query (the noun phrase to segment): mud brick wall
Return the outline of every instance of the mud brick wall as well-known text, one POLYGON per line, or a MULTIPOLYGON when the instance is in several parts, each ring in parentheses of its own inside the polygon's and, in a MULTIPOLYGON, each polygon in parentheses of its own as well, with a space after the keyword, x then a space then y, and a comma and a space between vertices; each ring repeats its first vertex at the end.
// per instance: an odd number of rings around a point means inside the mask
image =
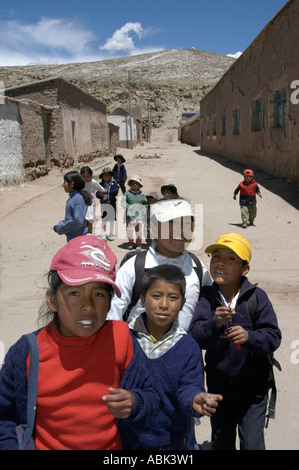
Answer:
MULTIPOLYGON (((28 98, 41 104, 54 107, 50 117, 49 140, 51 163, 60 166, 69 167, 82 156, 92 156, 99 153, 105 155, 109 155, 109 132, 106 114, 106 105, 74 85, 60 78, 55 78, 17 87, 5 92, 10 96, 20 99, 28 98)), ((36 134, 39 133, 41 143, 44 139, 39 125, 36 130, 36 134)), ((32 144, 28 142, 26 144, 29 148, 32 144)), ((35 135, 33 135, 33 143, 35 140, 35 135)))
POLYGON ((293 82, 299 80, 299 63, 298 59, 299 41, 299 1, 289 1, 263 30, 253 42, 218 82, 211 92, 206 95, 200 102, 201 123, 201 149, 208 152, 226 156, 246 167, 259 168, 275 176, 285 178, 288 182, 299 184, 299 104, 293 102, 291 97, 294 91, 291 86, 293 82), (277 125, 274 116, 274 98, 276 91, 286 89, 286 102, 285 111, 286 121, 284 125, 277 125), (255 130, 252 125, 252 113, 253 105, 258 100, 262 101, 261 128, 255 130), (240 114, 240 134, 234 134, 233 123, 233 112, 238 109, 240 114), (222 117, 225 113, 226 119, 226 134, 222 135, 222 117))

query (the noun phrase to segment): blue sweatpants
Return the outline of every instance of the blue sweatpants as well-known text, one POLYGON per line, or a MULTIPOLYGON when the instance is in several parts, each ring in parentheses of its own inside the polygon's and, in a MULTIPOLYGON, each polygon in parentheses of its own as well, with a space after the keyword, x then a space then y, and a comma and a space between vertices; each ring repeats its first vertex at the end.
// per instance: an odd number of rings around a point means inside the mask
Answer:
POLYGON ((240 446, 240 450, 265 450, 264 431, 265 421, 267 406, 267 395, 263 397, 258 397, 253 401, 249 403, 228 403, 224 401, 219 403, 215 414, 211 417, 212 435, 212 446, 213 450, 236 450, 236 433, 238 428, 240 446))

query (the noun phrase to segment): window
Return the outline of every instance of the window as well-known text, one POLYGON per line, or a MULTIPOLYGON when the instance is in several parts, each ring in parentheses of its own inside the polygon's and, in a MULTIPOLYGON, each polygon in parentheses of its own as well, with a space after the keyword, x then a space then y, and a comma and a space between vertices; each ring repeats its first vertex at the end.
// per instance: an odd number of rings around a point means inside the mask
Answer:
POLYGON ((239 135, 240 133, 240 109, 238 108, 233 111, 233 134, 235 135, 239 135))
POLYGON ((286 125, 287 113, 287 88, 285 87, 283 88, 278 90, 274 92, 273 96, 274 114, 273 118, 274 118, 273 122, 274 126, 279 127, 283 127, 286 125))
POLYGON ((225 136, 226 134, 226 114, 223 114, 221 118, 222 120, 222 135, 225 136))
POLYGON ((214 116, 213 120, 213 124, 212 135, 215 136, 216 136, 216 119, 214 116))
POLYGON ((257 131, 262 130, 262 99, 260 98, 252 103, 251 114, 251 130, 253 131, 257 131))

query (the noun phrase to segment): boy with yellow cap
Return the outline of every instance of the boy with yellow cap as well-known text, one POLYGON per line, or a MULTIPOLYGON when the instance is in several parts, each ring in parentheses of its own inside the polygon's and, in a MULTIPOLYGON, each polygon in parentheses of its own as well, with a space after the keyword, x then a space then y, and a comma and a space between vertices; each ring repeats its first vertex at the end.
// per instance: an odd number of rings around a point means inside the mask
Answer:
POLYGON ((268 367, 267 356, 272 353, 280 346, 281 334, 273 307, 266 293, 255 284, 251 284, 247 278, 251 256, 251 248, 248 240, 235 232, 220 236, 216 243, 208 246, 204 252, 211 254, 210 273, 214 281, 212 286, 205 286, 201 289, 200 298, 195 310, 189 331, 201 348, 206 350, 205 361, 208 392, 220 394, 224 397, 211 421, 212 431, 212 447, 216 450, 234 450, 237 426, 240 442, 240 449, 249 450, 260 450, 265 449, 263 428, 264 429, 267 406, 268 390, 268 367), (248 300, 254 296, 256 304, 255 311, 251 316, 248 307, 248 300))

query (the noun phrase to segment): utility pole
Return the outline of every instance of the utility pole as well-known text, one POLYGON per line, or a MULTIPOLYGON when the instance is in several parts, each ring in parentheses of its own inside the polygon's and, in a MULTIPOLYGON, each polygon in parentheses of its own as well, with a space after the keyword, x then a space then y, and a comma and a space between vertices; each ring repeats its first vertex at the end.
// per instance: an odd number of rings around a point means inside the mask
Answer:
POLYGON ((151 134, 151 109, 150 100, 146 100, 148 101, 148 141, 150 144, 151 134))
POLYGON ((131 84, 138 80, 138 79, 142 77, 142 75, 138 76, 136 79, 132 80, 131 79, 131 73, 132 72, 128 71, 128 86, 129 104, 129 114, 130 138, 130 148, 133 148, 133 141, 132 130, 132 126, 131 107, 131 84))
POLYGON ((134 147, 133 146, 132 141, 132 129, 131 112, 131 73, 132 72, 128 71, 128 85, 129 103, 129 119, 130 137, 130 148, 134 147))

